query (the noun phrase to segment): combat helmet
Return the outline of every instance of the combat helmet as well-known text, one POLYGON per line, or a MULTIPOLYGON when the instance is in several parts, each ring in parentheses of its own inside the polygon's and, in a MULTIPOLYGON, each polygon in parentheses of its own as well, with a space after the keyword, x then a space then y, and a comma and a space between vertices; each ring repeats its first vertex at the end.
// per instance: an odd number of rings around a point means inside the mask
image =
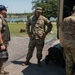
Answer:
POLYGON ((0 11, 5 10, 7 11, 7 7, 3 6, 5 5, 0 5, 0 11))

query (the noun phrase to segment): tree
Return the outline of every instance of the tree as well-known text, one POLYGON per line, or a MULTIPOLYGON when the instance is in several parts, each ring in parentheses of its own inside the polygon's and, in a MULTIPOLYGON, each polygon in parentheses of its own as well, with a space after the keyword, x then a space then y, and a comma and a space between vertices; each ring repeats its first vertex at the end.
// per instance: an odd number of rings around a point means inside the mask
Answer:
POLYGON ((49 20, 51 16, 52 17, 56 17, 55 18, 57 17, 58 5, 58 0, 36 0, 38 1, 33 1, 34 5, 32 8, 33 10, 34 8, 37 9, 35 8, 39 6, 43 8, 43 15, 47 17, 49 20))

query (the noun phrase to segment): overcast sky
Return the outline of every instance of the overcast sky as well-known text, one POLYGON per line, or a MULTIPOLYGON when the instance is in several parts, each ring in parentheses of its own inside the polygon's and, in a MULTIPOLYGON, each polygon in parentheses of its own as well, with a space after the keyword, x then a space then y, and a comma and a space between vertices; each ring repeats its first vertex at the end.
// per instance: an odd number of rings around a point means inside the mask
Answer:
POLYGON ((0 0, 0 5, 4 5, 9 8, 6 9, 8 10, 7 13, 21 13, 28 12, 32 12, 32 2, 31 4, 32 0, 0 0))

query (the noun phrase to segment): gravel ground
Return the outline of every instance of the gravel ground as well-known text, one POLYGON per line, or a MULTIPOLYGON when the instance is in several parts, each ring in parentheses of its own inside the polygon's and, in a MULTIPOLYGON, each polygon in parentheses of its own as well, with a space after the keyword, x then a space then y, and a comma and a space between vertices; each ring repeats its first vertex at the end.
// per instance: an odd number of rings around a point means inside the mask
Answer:
POLYGON ((39 68, 37 65, 36 53, 36 49, 35 49, 32 59, 30 60, 31 64, 28 66, 23 66, 21 65, 23 61, 24 62, 26 60, 25 57, 27 53, 28 47, 29 38, 16 37, 12 37, 11 39, 11 43, 10 41, 8 48, 9 55, 9 59, 5 65, 5 70, 10 72, 9 75, 65 75, 65 71, 64 68, 63 68, 57 64, 55 63, 50 62, 50 64, 49 65, 45 65, 44 61, 45 57, 48 53, 48 49, 49 47, 54 45, 55 44, 59 43, 59 40, 55 39, 55 38, 52 40, 50 40, 46 39, 45 44, 43 51, 43 57, 41 61, 43 65, 43 67, 39 68))

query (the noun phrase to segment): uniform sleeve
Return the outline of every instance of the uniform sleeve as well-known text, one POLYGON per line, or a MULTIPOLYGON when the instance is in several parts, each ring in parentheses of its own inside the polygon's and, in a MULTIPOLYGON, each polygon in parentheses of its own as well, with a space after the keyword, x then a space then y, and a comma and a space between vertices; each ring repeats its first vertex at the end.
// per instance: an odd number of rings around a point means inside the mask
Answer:
POLYGON ((70 21, 69 21, 65 19, 64 19, 61 25, 61 28, 63 33, 64 39, 66 39, 71 38, 71 34, 72 34, 70 25, 70 21))
POLYGON ((3 43, 1 31, 2 27, 2 20, 0 18, 0 43, 3 43))
POLYGON ((0 28, 2 28, 2 20, 0 18, 0 28))
POLYGON ((47 35, 52 29, 52 25, 50 21, 46 18, 44 16, 45 25, 47 25, 47 30, 45 32, 47 35))
POLYGON ((64 19, 60 26, 63 32, 65 32, 65 31, 67 28, 68 22, 64 19))
POLYGON ((30 24, 31 26, 30 22, 30 18, 29 18, 26 24, 26 28, 27 34, 30 34, 30 24))

